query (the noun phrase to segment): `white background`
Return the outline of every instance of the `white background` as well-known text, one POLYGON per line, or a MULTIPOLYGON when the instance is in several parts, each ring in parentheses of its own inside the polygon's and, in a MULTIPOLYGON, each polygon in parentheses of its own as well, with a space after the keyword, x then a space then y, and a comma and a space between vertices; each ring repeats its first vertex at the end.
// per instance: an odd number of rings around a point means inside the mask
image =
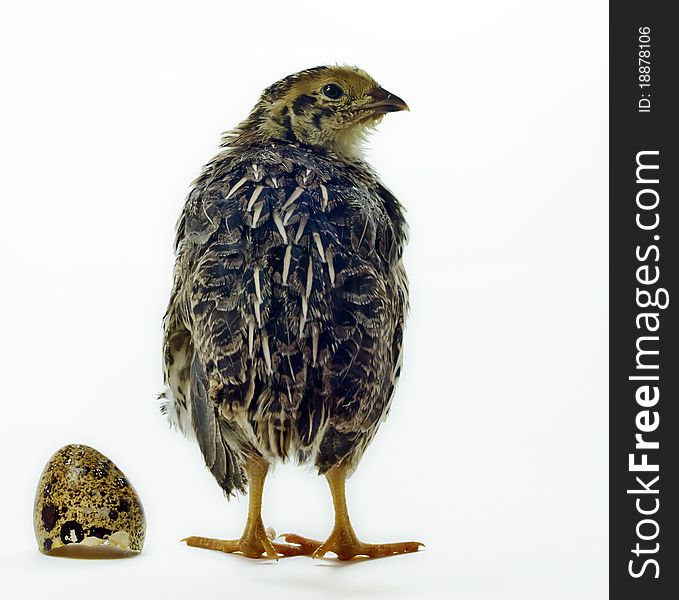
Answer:
MULTIPOLYGON (((266 2, 41 2, 4 3, 0 20, 1 83, 0 158, 2 168, 0 258, 2 334, 0 349, 1 595, 6 598, 398 598, 599 599, 607 596, 607 76, 607 2, 591 2, 266 2), (412 284, 412 310, 407 331, 405 366, 391 414, 348 486, 350 508, 358 534, 367 541, 423 540, 428 546, 418 554, 348 565, 306 558, 259 562, 185 547, 177 541, 190 534, 237 538, 246 514, 246 500, 227 502, 203 465, 199 450, 167 427, 154 396, 161 390, 161 320, 170 290, 173 229, 190 182, 216 150, 220 133, 244 119, 264 86, 301 68, 337 62, 359 65, 410 104, 411 112, 386 116, 367 156, 406 207, 412 233, 406 261, 412 284), (89 443, 112 458, 134 482, 148 514, 147 546, 140 557, 121 561, 76 561, 39 555, 32 533, 32 498, 42 466, 56 449, 69 442, 89 443)), ((333 507, 323 478, 287 464, 276 469, 265 490, 264 515, 267 525, 324 539, 331 529, 333 507)))

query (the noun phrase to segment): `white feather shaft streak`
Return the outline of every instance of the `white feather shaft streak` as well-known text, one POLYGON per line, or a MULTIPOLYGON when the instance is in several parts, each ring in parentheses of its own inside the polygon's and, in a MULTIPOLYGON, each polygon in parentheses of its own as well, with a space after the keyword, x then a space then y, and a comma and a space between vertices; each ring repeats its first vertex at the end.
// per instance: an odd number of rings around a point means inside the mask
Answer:
POLYGON ((284 212, 283 220, 283 224, 286 225, 288 224, 291 218, 295 212, 295 208, 294 206, 284 212))
MULTIPOLYGON (((303 312, 301 316, 300 315, 299 328, 299 337, 302 338, 304 333, 304 328, 306 321, 306 312, 304 309, 303 312)), ((303 300, 303 310, 304 308, 304 298, 303 300)))
POLYGON ((259 202, 255 207, 251 226, 252 228, 256 227, 258 221, 262 211, 263 206, 263 202, 259 202))
POLYGON ((297 186, 285 203, 282 208, 282 211, 286 209, 294 202, 300 197, 303 192, 303 188, 297 186))
POLYGON ((335 281, 335 272, 333 258, 332 248, 328 247, 325 252, 325 256, 328 267, 328 271, 331 283, 334 287, 335 281))
POLYGON ((269 346, 268 335, 264 328, 261 333, 262 348, 264 357, 267 367, 267 371, 270 375, 272 372, 272 364, 270 350, 269 346))
POLYGON ((325 262, 325 252, 319 232, 314 232, 312 236, 316 245, 320 258, 321 262, 325 262))
POLYGON ((273 214, 273 219, 276 226, 279 232, 283 239, 283 242, 287 244, 288 239, 287 238, 287 234, 280 214, 275 210, 273 214))
POLYGON ((287 285, 287 281, 291 262, 291 258, 292 246, 288 245, 285 251, 283 269, 282 277, 282 281, 283 285, 287 285))
POLYGON ((254 311, 258 326, 260 326, 261 328, 262 323, 261 318, 261 314, 260 307, 261 303, 258 299, 253 302, 254 311))
POLYGON ((243 177, 231 188, 225 199, 228 199, 249 180, 248 179, 247 177, 243 177))
POLYGON ((302 215, 299 222, 298 227, 295 238, 295 243, 299 242, 304 232, 304 230, 308 221, 308 215, 302 215))
POLYGON ((312 363, 315 367, 317 360, 318 352, 318 348, 319 332, 317 326, 312 326, 312 363))
POLYGON ((254 339, 255 321, 250 317, 248 321, 248 341, 249 355, 252 356, 254 349, 254 339))
POLYGON ((264 188, 264 186, 262 185, 257 185, 254 190, 249 200, 246 210, 249 211, 251 210, 254 204, 264 188))
POLYGON ((325 185, 321 184, 319 184, 320 190, 321 190, 322 200, 322 209, 326 209, 329 200, 328 191, 325 185))
POLYGON ((261 303, 262 299, 260 279, 260 270, 259 266, 254 268, 254 273, 253 277, 255 286, 255 290, 257 298, 259 303, 261 303))
POLYGON ((307 272, 306 283, 305 295, 308 300, 312 290, 313 280, 313 261, 311 255, 309 255, 309 260, 307 272))

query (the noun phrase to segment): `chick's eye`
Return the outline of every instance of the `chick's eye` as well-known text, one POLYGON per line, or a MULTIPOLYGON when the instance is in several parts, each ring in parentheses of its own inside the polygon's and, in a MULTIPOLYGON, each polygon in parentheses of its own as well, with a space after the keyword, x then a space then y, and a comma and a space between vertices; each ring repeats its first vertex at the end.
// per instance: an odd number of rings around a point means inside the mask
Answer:
POLYGON ((322 93, 327 97, 331 99, 337 99, 341 97, 344 93, 342 89, 339 85, 332 83, 325 85, 322 89, 322 93))

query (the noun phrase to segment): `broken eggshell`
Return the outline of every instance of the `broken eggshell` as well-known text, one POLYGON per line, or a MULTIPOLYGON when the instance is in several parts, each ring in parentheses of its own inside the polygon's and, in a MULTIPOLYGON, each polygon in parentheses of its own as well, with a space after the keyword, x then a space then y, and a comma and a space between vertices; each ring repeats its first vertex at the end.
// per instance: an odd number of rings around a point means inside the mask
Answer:
POLYGON ((34 527, 39 550, 44 554, 84 557, 96 556, 105 557, 125 556, 141 552, 145 540, 146 523, 142 505, 135 489, 119 468, 108 458, 93 448, 85 445, 72 444, 63 447, 52 456, 43 470, 36 494, 34 513, 34 527))

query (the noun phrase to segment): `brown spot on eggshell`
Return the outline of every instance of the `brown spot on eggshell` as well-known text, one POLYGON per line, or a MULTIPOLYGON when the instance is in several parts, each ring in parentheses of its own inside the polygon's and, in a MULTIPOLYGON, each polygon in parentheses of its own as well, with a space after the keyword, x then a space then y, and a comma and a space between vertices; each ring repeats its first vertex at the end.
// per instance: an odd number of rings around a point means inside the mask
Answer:
POLYGON ((41 513, 42 525, 46 532, 50 532, 54 527, 58 518, 59 512, 57 507, 50 503, 46 503, 41 509, 41 513))
POLYGON ((95 449, 82 444, 71 444, 60 449, 49 460, 42 473, 36 494, 34 513, 34 527, 39 550, 44 554, 89 558, 91 554, 100 557, 121 557, 138 553, 143 549, 146 527, 144 511, 137 493, 127 477, 113 462, 95 449))

